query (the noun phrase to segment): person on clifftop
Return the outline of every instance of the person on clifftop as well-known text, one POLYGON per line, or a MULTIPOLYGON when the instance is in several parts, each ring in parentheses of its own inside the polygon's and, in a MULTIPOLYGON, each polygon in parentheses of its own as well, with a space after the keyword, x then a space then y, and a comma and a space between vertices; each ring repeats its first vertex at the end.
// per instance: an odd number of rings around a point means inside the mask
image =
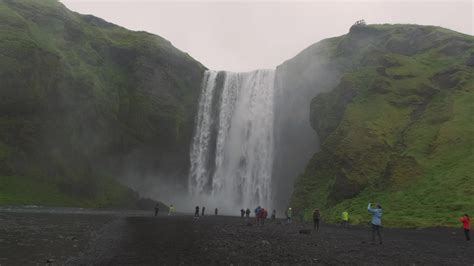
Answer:
POLYGON ((314 226, 314 230, 320 231, 319 230, 320 224, 320 220, 321 216, 320 211, 317 207, 313 212, 313 218, 314 226))
POLYGON ((379 244, 382 244, 382 237, 380 231, 380 229, 382 225, 382 220, 383 210, 380 204, 376 203, 376 208, 371 208, 371 203, 369 203, 368 206, 368 212, 372 214, 372 218, 371 222, 372 226, 372 244, 376 243, 375 242, 375 233, 376 235, 376 232, 379 239, 379 244))
POLYGON ((470 218, 468 214, 464 214, 464 216, 460 218, 460 222, 463 223, 463 227, 465 236, 466 237, 466 241, 470 241, 470 234, 469 236, 470 230, 470 218))
POLYGON ((159 204, 156 204, 155 207, 155 216, 157 216, 159 212, 159 204))

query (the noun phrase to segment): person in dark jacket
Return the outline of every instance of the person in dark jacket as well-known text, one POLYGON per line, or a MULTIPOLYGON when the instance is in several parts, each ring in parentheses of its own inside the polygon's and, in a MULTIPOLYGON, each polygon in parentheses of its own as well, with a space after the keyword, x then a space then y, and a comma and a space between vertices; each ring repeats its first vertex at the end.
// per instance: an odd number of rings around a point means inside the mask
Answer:
POLYGON ((156 204, 155 207, 155 216, 157 216, 159 212, 159 204, 156 204))
POLYGON ((247 208, 245 212, 246 218, 249 218, 250 214, 250 212, 251 212, 249 208, 247 208))
POLYGON ((195 218, 199 218, 199 214, 200 210, 199 212, 199 206, 196 206, 195 208, 195 212, 194 216, 195 218))
POLYGON ((242 209, 240 210, 241 214, 241 218, 244 218, 245 213, 246 213, 244 209, 242 209))
POLYGON ((315 210, 314 208, 313 214, 314 230, 315 230, 319 231, 320 223, 320 218, 321 216, 320 211, 317 207, 315 210))
POLYGON ((219 215, 218 214, 218 208, 215 208, 215 216, 219 215))
POLYGON ((203 213, 200 215, 204 217, 205 211, 205 206, 202 207, 202 212, 203 213))
POLYGON ((276 211, 275 208, 272 212, 271 216, 271 220, 275 220, 276 218, 276 211))

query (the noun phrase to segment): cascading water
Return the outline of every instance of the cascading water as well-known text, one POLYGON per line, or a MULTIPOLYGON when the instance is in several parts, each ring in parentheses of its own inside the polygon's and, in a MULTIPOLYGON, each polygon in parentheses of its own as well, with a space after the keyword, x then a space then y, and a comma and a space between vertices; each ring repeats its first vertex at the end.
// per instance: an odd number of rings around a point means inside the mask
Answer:
POLYGON ((257 70, 252 72, 242 73, 206 71, 204 78, 193 140, 190 155, 191 164, 189 178, 189 188, 193 195, 214 203, 222 207, 230 209, 250 208, 259 205, 270 208, 272 196, 271 185, 274 143, 273 131, 274 115, 273 105, 274 99, 274 70, 257 70))

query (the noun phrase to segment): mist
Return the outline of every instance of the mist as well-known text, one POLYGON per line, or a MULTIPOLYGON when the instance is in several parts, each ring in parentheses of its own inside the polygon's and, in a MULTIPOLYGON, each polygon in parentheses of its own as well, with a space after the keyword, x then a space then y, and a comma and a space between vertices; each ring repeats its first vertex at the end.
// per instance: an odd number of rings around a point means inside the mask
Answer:
POLYGON ((324 39, 345 34, 355 21, 365 19, 368 24, 403 23, 440 26, 473 35, 473 10, 472 1, 467 0, 453 1, 290 1, 260 1, 256 2, 246 1, 182 1, 172 2, 156 0, 143 1, 71 0, 61 0, 65 5, 75 11, 86 14, 92 14, 132 30, 147 31, 163 37, 170 41, 178 48, 188 53, 209 68, 215 70, 224 70, 240 72, 261 69, 274 69, 285 61, 291 58, 310 45, 324 39))

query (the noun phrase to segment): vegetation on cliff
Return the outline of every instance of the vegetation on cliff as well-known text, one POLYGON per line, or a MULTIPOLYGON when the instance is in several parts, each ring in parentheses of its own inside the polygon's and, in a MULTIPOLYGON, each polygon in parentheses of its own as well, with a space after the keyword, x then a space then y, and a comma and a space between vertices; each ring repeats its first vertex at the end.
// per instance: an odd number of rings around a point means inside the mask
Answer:
POLYGON ((340 73, 338 83, 328 92, 319 95, 311 102, 311 122, 321 139, 320 152, 314 155, 303 174, 298 177, 292 199, 292 207, 303 210, 308 218, 312 208, 323 208, 323 218, 332 222, 338 221, 343 210, 349 211, 353 223, 366 223, 370 220, 366 210, 367 202, 380 202, 385 210, 384 223, 389 226, 447 226, 458 225, 457 217, 464 213, 474 213, 474 85, 474 37, 434 26, 400 25, 371 25, 367 26, 353 26, 347 35, 330 39, 307 49, 304 53, 317 54, 330 66, 340 73))
POLYGON ((171 43, 157 36, 144 32, 133 32, 88 15, 82 15, 69 11, 56 0, 1 0, 0 5, 0 204, 28 203, 33 204, 57 204, 99 206, 113 205, 122 200, 134 200, 136 195, 115 181, 118 175, 132 175, 138 179, 142 176, 156 174, 173 177, 188 170, 188 153, 197 101, 204 67, 189 56, 173 47, 171 43))

